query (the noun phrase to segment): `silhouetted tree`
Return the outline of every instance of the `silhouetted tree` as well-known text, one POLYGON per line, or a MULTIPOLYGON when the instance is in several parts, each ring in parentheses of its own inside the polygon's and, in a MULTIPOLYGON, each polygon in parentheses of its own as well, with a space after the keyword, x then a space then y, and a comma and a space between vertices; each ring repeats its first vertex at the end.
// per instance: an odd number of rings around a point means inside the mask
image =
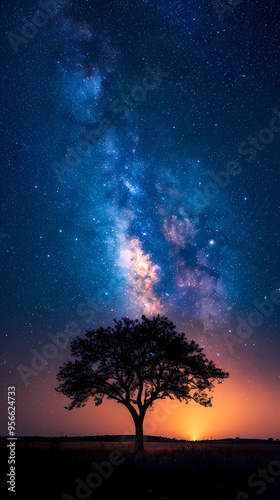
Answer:
POLYGON ((71 351, 76 360, 65 363, 60 369, 57 378, 60 383, 56 390, 69 398, 72 402, 64 408, 71 410, 75 407, 84 406, 90 396, 94 397, 95 405, 100 405, 105 396, 122 404, 128 409, 134 421, 136 434, 135 443, 135 449, 143 450, 143 423, 146 411, 157 399, 176 398, 180 401, 187 401, 192 400, 206 407, 212 406, 210 397, 207 391, 211 392, 215 379, 220 383, 230 375, 216 367, 214 363, 206 358, 201 349, 193 340, 188 342, 184 333, 176 332, 176 327, 167 317, 158 315, 152 319, 142 316, 142 322, 123 317, 121 322, 114 319, 114 327, 100 328, 86 333, 84 338, 78 337, 71 342, 71 351))

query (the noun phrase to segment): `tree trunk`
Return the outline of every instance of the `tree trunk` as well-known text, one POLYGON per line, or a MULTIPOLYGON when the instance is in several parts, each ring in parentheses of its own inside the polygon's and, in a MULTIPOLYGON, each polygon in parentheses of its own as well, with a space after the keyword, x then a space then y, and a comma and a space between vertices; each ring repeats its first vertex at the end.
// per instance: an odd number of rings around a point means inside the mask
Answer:
POLYGON ((139 417, 134 421, 135 425, 135 445, 134 450, 137 451, 144 451, 144 445, 143 426, 143 420, 145 420, 141 417, 139 417))

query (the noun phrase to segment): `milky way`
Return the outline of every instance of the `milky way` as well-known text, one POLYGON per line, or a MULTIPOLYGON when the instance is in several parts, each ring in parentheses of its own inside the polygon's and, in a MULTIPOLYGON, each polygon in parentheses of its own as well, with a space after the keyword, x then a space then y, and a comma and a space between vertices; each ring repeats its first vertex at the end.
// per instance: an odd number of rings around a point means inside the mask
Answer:
MULTIPOLYGON (((215 329, 215 325, 225 321, 230 308, 227 299, 226 273, 222 273, 224 260, 228 258, 230 246, 224 234, 224 228, 227 222, 235 219, 229 212, 226 218, 220 214, 208 219, 211 214, 211 202, 204 211, 193 196, 192 185, 203 168, 199 161, 179 155, 175 160, 175 145, 173 140, 169 151, 165 151, 164 160, 157 161, 151 154, 144 152, 147 137, 141 126, 141 103, 151 98, 140 83, 133 82, 126 93, 120 92, 117 111, 122 113, 119 120, 125 118, 125 123, 114 123, 112 117, 108 131, 104 130, 97 144, 80 149, 81 142, 78 138, 59 163, 52 164, 63 187, 84 193, 82 217, 80 205, 76 213, 78 228, 94 234, 88 241, 94 246, 95 238, 105 251, 102 257, 96 257, 94 248, 91 257, 91 268, 87 271, 92 274, 99 263, 94 263, 94 257, 101 260, 107 272, 123 278, 118 292, 127 298, 115 312, 122 316, 129 312, 134 315, 165 313, 173 309, 180 313, 201 319, 201 329, 215 329), (108 269, 112 262, 115 269, 108 269), (141 94, 141 102, 136 97, 141 94), (86 173, 87 186, 84 179, 86 173)), ((94 73, 86 78, 67 76, 67 85, 63 86, 65 111, 73 113, 76 123, 92 122, 99 131, 100 121, 104 119, 102 85, 109 77, 94 67, 94 73)), ((157 65, 158 70, 150 70, 149 86, 155 93, 159 88, 158 77, 164 86, 163 78, 156 75, 164 74, 166 79, 170 74, 162 71, 157 65)), ((104 293, 110 297, 117 284, 112 278, 104 293)), ((236 253, 233 249, 231 259, 233 269, 238 265, 236 253)), ((58 77, 64 82, 65 74, 59 61, 58 77)), ((170 131, 160 130, 164 143, 168 141, 170 131)), ((98 278, 98 290, 105 284, 98 278)), ((163 113, 161 107, 164 103, 158 102, 158 111, 163 113)), ((114 112, 116 108, 112 104, 108 109, 114 112)), ((115 83, 116 75, 110 79, 115 83)))
MULTIPOLYGON (((245 1, 221 13, 214 4, 158 1, 116 2, 90 2, 79 0, 65 5, 16 52, 11 41, 6 35, 3 59, 5 93, 4 100, 4 171, 2 191, 3 216, 0 229, 0 248, 5 264, 3 270, 3 328, 7 335, 3 366, 10 373, 16 372, 17 363, 30 363, 30 348, 47 344, 47 333, 60 331, 68 321, 75 321, 82 330, 112 323, 114 317, 165 314, 214 355, 223 358, 224 367, 235 359, 225 340, 225 335, 236 335, 239 322, 255 310, 254 301, 262 302, 280 287, 279 238, 279 121, 278 29, 279 5, 274 2, 268 7, 257 1, 252 9, 245 1), (249 147, 254 148, 250 155, 244 151, 249 147)), ((251 339, 239 338, 238 352, 245 365, 251 355, 269 365, 274 359, 278 340, 279 306, 275 303, 274 314, 264 316, 261 328, 253 325, 251 339)), ((5 32, 21 33, 24 18, 31 20, 38 6, 29 2, 3 8, 5 32)))

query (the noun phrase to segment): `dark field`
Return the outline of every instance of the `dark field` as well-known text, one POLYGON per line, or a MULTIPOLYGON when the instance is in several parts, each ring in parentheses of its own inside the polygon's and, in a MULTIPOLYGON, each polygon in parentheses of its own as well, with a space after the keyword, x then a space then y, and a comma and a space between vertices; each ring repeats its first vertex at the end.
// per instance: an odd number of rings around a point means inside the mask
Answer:
MULTIPOLYGON (((54 500, 72 500, 77 499, 86 500, 115 498, 134 500, 146 499, 155 500, 171 500, 181 499, 196 500, 200 498, 212 500, 280 500, 280 442, 246 442, 242 441, 170 443, 160 442, 146 442, 144 454, 133 452, 133 443, 101 442, 61 440, 32 441, 19 439, 16 446, 16 494, 10 493, 7 497, 31 500, 49 499, 54 500), (81 487, 76 491, 79 482, 81 487)), ((5 440, 1 442, 1 461, 4 465, 1 469, 1 490, 7 491, 6 482, 8 452, 5 440)))

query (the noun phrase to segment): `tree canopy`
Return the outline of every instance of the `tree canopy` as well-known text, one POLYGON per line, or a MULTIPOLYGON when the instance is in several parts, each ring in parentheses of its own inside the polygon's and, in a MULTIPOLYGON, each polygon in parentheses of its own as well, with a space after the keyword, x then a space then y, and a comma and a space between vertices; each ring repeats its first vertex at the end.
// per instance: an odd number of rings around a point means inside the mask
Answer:
POLYGON ((60 368, 57 378, 60 383, 56 390, 69 398, 71 402, 65 407, 70 410, 84 406, 90 397, 94 398, 95 405, 101 405, 104 396, 124 405, 130 412, 134 421, 136 429, 136 444, 138 448, 143 449, 143 422, 146 411, 156 400, 166 398, 177 399, 187 403, 192 400, 206 407, 212 406, 210 393, 216 380, 219 384, 230 375, 216 366, 212 361, 208 361, 203 351, 195 341, 187 339, 184 333, 177 332, 174 324, 165 316, 158 316, 150 319, 142 315, 142 321, 123 318, 119 321, 114 318, 114 326, 103 327, 87 332, 83 338, 79 336, 71 342, 71 351, 75 361, 69 361, 60 368))

